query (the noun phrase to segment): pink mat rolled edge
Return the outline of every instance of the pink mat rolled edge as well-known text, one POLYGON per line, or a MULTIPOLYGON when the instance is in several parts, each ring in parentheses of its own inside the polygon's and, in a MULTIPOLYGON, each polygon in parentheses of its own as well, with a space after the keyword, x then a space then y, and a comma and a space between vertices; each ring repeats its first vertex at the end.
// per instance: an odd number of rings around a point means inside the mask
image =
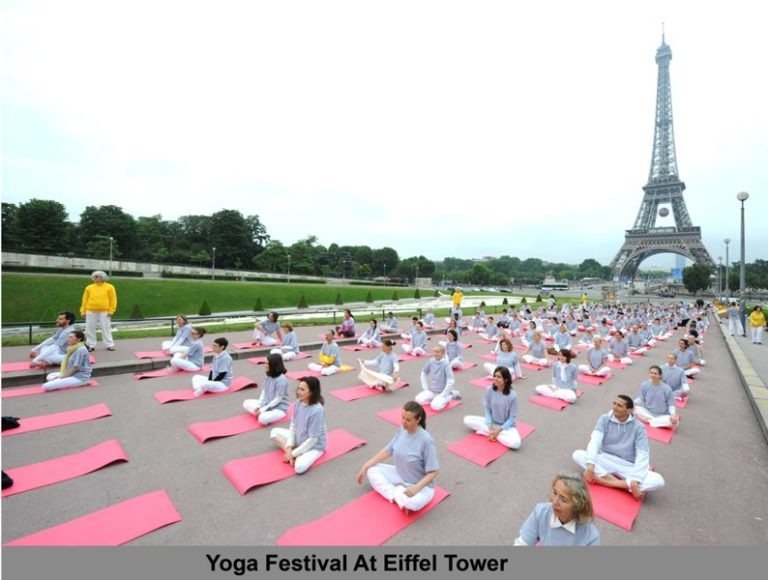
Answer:
POLYGON ((101 403, 92 406, 56 413, 23 418, 20 419, 20 427, 8 430, 2 432, 2 436, 7 436, 16 435, 39 430, 78 423, 101 418, 111 416, 111 412, 107 405, 101 403))
MULTIPOLYGON (((487 436, 475 433, 471 433, 464 438, 447 446, 446 449, 463 458, 482 467, 486 467, 492 462, 504 455, 504 454, 511 449, 498 442, 489 441, 487 436)), ((535 427, 526 423, 518 421, 517 428, 522 441, 535 431, 535 427)))
MULTIPOLYGON (((248 364, 259 365, 265 365, 267 361, 267 357, 255 357, 247 360, 248 364)), ((310 354, 303 352, 299 352, 294 358, 289 361, 284 361, 286 364, 296 360, 301 360, 311 358, 310 354)))
POLYGON ((233 379, 228 390, 219 393, 207 392, 196 398, 192 388, 178 390, 158 391, 153 395, 160 404, 165 404, 171 402, 198 400, 237 392, 247 388, 253 387, 257 388, 258 384, 256 381, 244 376, 238 376, 233 379))
POLYGON ((75 387, 64 389, 60 389, 52 391, 44 391, 41 385, 31 387, 16 389, 17 388, 7 389, 3 389, 1 396, 2 399, 36 395, 44 394, 48 394, 56 392, 63 392, 75 390, 86 387, 98 386, 100 384, 95 380, 91 380, 89 383, 80 387, 75 387))
POLYGON ((371 491, 336 510, 320 518, 286 531, 275 543, 279 546, 379 546, 425 515, 451 494, 439 486, 435 486, 435 493, 432 501, 419 511, 406 514, 395 505, 391 504, 375 491, 371 491))
POLYGON ((119 546, 163 527, 177 522, 182 519, 165 490, 157 490, 110 506, 64 523, 6 543, 5 546, 119 546))
POLYGON ((639 514, 642 505, 641 501, 637 500, 626 490, 611 488, 601 485, 587 483, 593 506, 594 515, 628 531, 632 530, 634 522, 639 514))
POLYGON ((7 473, 14 481, 12 486, 2 490, 2 497, 5 497, 72 479, 95 471, 119 461, 128 461, 128 457, 118 440, 109 440, 80 452, 41 462, 20 467, 8 469, 7 473))
MULTIPOLYGON (((189 431, 202 445, 212 439, 233 436, 265 428, 255 417, 248 413, 242 413, 242 414, 216 421, 195 423, 188 426, 189 431)), ((281 420, 273 422, 269 426, 291 420, 292 414, 293 406, 291 405, 286 416, 281 420)))
MULTIPOLYGON (((230 461, 223 466, 222 471, 227 478, 239 493, 243 495, 253 488, 259 486, 277 482, 297 474, 292 466, 282 462, 283 451, 278 450, 271 452, 230 461)), ((334 429, 328 433, 327 442, 327 447, 324 454, 312 465, 310 472, 322 464, 361 446, 367 442, 355 436, 343 429, 334 429)))
MULTIPOLYGON (((351 387, 332 391, 329 394, 343 401, 348 402, 364 398, 385 394, 384 390, 369 387, 368 385, 359 385, 351 387)), ((396 390, 409 386, 409 383, 402 381, 397 382, 396 390)))

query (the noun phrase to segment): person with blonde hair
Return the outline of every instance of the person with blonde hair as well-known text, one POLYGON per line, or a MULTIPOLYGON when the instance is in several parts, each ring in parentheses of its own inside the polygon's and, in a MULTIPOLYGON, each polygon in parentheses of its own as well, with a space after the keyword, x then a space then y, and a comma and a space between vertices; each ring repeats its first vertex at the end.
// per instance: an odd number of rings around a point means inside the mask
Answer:
POLYGON ((553 480, 549 502, 537 504, 520 529, 520 534, 513 545, 518 546, 600 546, 600 532, 593 523, 593 509, 589 490, 581 476, 558 473, 553 480))
POLYGON ((284 332, 280 346, 272 349, 269 354, 279 354, 284 361, 289 361, 295 358, 300 353, 300 349, 297 335, 291 322, 285 321, 280 325, 284 332))

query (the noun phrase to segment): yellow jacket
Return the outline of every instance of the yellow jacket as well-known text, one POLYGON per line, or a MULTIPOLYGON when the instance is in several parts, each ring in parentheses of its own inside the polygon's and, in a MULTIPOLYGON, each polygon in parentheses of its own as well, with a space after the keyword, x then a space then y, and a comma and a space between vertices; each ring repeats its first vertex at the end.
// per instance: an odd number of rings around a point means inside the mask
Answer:
POLYGON ((114 286, 103 281, 102 283, 92 283, 86 287, 83 296, 80 311, 81 316, 84 316, 87 311, 98 312, 107 311, 110 316, 113 315, 117 307, 117 301, 116 292, 114 286))
POLYGON ((766 326, 766 321, 765 314, 762 310, 760 311, 754 311, 749 315, 750 326, 756 328, 766 326))

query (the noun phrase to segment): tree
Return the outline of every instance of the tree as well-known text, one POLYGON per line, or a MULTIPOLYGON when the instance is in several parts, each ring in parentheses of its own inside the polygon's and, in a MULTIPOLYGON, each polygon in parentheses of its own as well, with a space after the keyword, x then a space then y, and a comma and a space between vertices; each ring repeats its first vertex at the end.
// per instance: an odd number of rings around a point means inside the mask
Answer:
POLYGON ((80 216, 79 232, 82 246, 87 249, 89 243, 99 236, 108 237, 112 236, 121 249, 124 256, 129 259, 134 259, 138 239, 136 222, 132 216, 124 212, 120 207, 112 205, 104 206, 87 206, 80 216))
MULTIPOLYGON (((90 257, 108 260, 110 256, 110 237, 108 236, 98 235, 88 242, 86 249, 86 255, 90 257)), ((112 250, 111 254, 113 258, 118 258, 121 254, 117 241, 114 240, 111 242, 112 250)))
POLYGON ((371 266, 374 275, 379 276, 386 276, 394 272, 399 262, 399 257, 397 252, 388 246, 383 248, 372 251, 372 262, 371 266))
POLYGON ((493 274, 489 267, 482 263, 478 263, 473 266, 471 271, 470 278, 471 282, 475 284, 481 285, 485 285, 489 284, 493 274))
POLYGON ((2 247, 7 250, 13 250, 19 245, 17 224, 18 216, 18 212, 19 208, 14 204, 3 202, 2 205, 2 247))
POLYGON ((252 264, 258 270, 266 272, 281 272, 287 262, 288 250, 280 241, 272 240, 266 246, 262 252, 252 258, 252 264))
POLYGON ((694 264, 683 269, 683 284, 690 293, 694 295, 700 290, 707 288, 711 285, 710 275, 712 274, 712 269, 710 266, 702 264, 694 264))
POLYGON ((250 264, 255 252, 251 230, 251 226, 238 210, 222 210, 212 215, 209 222, 208 241, 210 248, 216 248, 216 265, 225 268, 237 268, 244 264, 250 264))
POLYGON ((250 237, 256 254, 260 253, 270 240, 270 236, 268 234, 265 226, 261 223, 258 215, 250 215, 245 218, 248 228, 250 237))
POLYGON ((168 221, 164 221, 160 215, 155 215, 147 217, 138 217, 136 224, 136 228, 138 241, 134 257, 138 260, 164 262, 169 258, 170 254, 169 248, 173 245, 172 223, 168 221))
POLYGON ((578 267, 578 275, 583 278, 584 277, 601 277, 602 267, 599 262, 593 259, 589 258, 584 260, 578 267))
POLYGON ((56 253, 62 253, 68 251, 69 229, 65 207, 57 201, 33 199, 28 202, 20 205, 16 213, 15 220, 18 244, 18 248, 28 251, 36 251, 56 253))

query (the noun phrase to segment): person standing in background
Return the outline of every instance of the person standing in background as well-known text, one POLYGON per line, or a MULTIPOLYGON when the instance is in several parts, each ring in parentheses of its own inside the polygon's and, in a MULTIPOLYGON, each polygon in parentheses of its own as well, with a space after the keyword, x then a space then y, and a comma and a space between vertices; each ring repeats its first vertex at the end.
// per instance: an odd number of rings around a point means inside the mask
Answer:
POLYGON ((81 316, 85 318, 86 325, 85 332, 85 346, 89 352, 94 351, 97 340, 97 327, 101 328, 103 341, 108 351, 115 351, 111 328, 111 318, 117 307, 117 295, 114 286, 106 281, 108 277, 104 271, 94 271, 91 276, 93 283, 88 285, 84 291, 80 311, 81 316))

